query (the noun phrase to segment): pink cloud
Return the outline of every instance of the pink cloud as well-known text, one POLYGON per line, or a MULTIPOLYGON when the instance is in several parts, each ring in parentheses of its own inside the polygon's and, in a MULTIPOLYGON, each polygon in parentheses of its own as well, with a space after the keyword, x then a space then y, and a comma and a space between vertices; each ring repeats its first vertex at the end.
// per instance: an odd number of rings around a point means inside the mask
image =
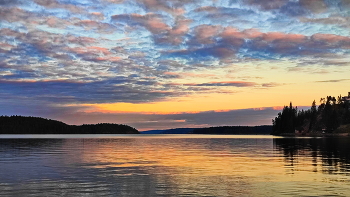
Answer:
MULTIPOLYGON (((227 27, 217 36, 221 37, 225 43, 229 43, 231 46, 240 47, 247 39, 252 40, 255 48, 258 49, 263 49, 270 48, 279 52, 280 53, 288 53, 290 54, 297 51, 301 47, 305 48, 303 51, 299 51, 300 54, 309 55, 313 53, 306 49, 312 48, 327 49, 339 48, 346 49, 350 48, 350 37, 342 36, 331 34, 315 34, 311 36, 307 36, 300 34, 289 34, 278 32, 271 32, 263 33, 255 29, 250 29, 241 31, 235 28, 227 27)), ((208 31, 208 33, 204 33, 202 37, 195 39, 198 40, 205 38, 210 41, 213 41, 213 37, 210 37, 214 31, 208 31)), ((211 43, 207 41, 206 43, 211 43)))
POLYGON ((69 50, 75 53, 80 54, 84 54, 97 55, 101 54, 101 53, 105 55, 109 55, 112 54, 109 50, 109 49, 101 47, 93 46, 89 47, 81 47, 69 48, 69 50))
MULTIPOLYGON (((5 53, 11 50, 12 49, 16 47, 13 45, 11 45, 7 43, 0 42, 0 53, 5 53)), ((2 67, 0 62, 0 69, 2 67)))
POLYGON ((145 21, 145 23, 144 24, 147 29, 152 33, 157 34, 168 31, 171 28, 168 25, 161 21, 161 19, 157 18, 153 18, 155 19, 145 21))
POLYGON ((180 16, 176 17, 175 25, 172 27, 167 24, 163 21, 162 16, 157 14, 152 13, 148 13, 144 15, 133 13, 135 14, 119 15, 115 15, 111 18, 117 21, 124 20, 126 21, 131 20, 139 25, 144 27, 155 36, 155 41, 162 43, 168 43, 177 45, 183 42, 183 37, 189 30, 189 24, 193 21, 180 16))
POLYGON ((167 30, 166 34, 157 40, 159 42, 164 43, 168 43, 176 45, 183 43, 184 39, 183 38, 184 35, 188 33, 190 29, 189 26, 189 24, 193 21, 191 20, 177 17, 175 24, 176 25, 168 30, 167 30))
POLYGON ((101 0, 103 1, 111 3, 119 4, 124 2, 124 0, 101 0))
POLYGON ((81 45, 84 45, 82 46, 89 44, 95 43, 98 41, 94 38, 88 37, 78 37, 71 35, 67 35, 66 38, 69 42, 81 45))
POLYGON ((177 19, 174 27, 170 30, 169 29, 169 34, 172 35, 182 35, 186 34, 189 30, 189 25, 192 21, 193 20, 185 19, 181 18, 183 19, 177 19))
POLYGON ((6 28, 2 28, 1 30, 0 28, 0 34, 3 35, 9 36, 17 38, 23 38, 27 35, 24 33, 18 32, 11 29, 6 28))
POLYGON ((197 26, 195 30, 195 37, 196 41, 202 44, 210 44, 214 43, 214 42, 213 38, 219 34, 222 29, 222 27, 221 26, 203 25, 199 25, 201 26, 197 26))
POLYGON ((305 41, 307 37, 303 35, 299 34, 287 34, 279 32, 268 32, 270 33, 263 34, 262 40, 269 42, 278 41, 288 42, 299 43, 305 42, 305 41))
POLYGON ((99 61, 105 61, 114 62, 118 62, 122 59, 119 57, 96 57, 98 58, 94 58, 94 60, 99 61))
POLYGON ((160 15, 155 14, 151 13, 148 13, 144 15, 137 14, 133 13, 135 14, 125 15, 116 15, 112 16, 112 19, 116 20, 125 19, 132 20, 138 23, 143 26, 152 33, 155 34, 157 34, 165 32, 170 30, 171 29, 167 24, 163 22, 160 15))
POLYGON ((241 31, 235 28, 229 27, 228 27, 219 35, 223 38, 227 40, 234 39, 259 39, 263 40, 267 42, 279 41, 294 42, 304 42, 307 37, 303 35, 299 34, 287 34, 279 32, 273 32, 263 33, 259 31, 256 29, 248 29, 241 31))
POLYGON ((58 8, 60 8, 68 10, 74 13, 82 13, 86 11, 84 9, 71 4, 63 4, 55 0, 34 0, 34 2, 38 4, 47 8, 53 9, 58 8))
POLYGON ((103 20, 105 18, 103 13, 99 12, 94 12, 90 13, 93 18, 99 20, 103 20))
POLYGON ((74 24, 74 25, 83 27, 84 29, 89 30, 93 29, 98 31, 100 33, 108 33, 106 32, 110 31, 115 28, 111 25, 107 23, 98 22, 93 20, 82 20, 75 23, 74 24))
POLYGON ((41 24, 45 24, 51 27, 60 28, 64 28, 69 25, 71 25, 71 22, 70 22, 66 20, 61 19, 54 16, 49 16, 49 17, 45 19, 46 18, 42 18, 44 19, 41 23, 41 24))
POLYGON ((75 24, 75 25, 79 25, 84 26, 90 28, 94 28, 98 27, 100 23, 92 20, 82 20, 76 23, 75 24))
POLYGON ((165 1, 159 0, 137 0, 140 2, 148 9, 154 11, 158 11, 160 10, 169 13, 173 15, 178 15, 176 16, 182 15, 186 12, 185 11, 182 7, 184 4, 190 2, 185 0, 186 1, 172 0, 165 1), (169 4, 169 2, 172 3, 172 8, 169 4))
MULTIPOLYGON (((223 32, 219 35, 222 37, 228 39, 232 38, 236 38, 241 39, 250 38, 250 34, 248 34, 244 31, 240 31, 236 28, 230 27, 226 27, 228 28, 225 28, 223 32)), ((257 33, 254 33, 257 34, 256 36, 255 37, 251 37, 251 38, 255 38, 260 36, 263 34, 260 32, 256 31, 257 33), (258 35, 257 32, 258 33, 259 33, 258 35)))
POLYGON ((14 22, 23 21, 24 23, 28 23, 34 20, 34 21, 38 19, 38 18, 35 17, 35 15, 22 9, 18 8, 12 8, 0 7, 0 18, 9 22, 14 22), (28 19, 31 18, 31 20, 28 19))
POLYGON ((311 39, 316 42, 325 42, 331 44, 342 44, 347 43, 345 44, 350 44, 350 37, 341 36, 332 34, 315 34, 311 36, 311 39))

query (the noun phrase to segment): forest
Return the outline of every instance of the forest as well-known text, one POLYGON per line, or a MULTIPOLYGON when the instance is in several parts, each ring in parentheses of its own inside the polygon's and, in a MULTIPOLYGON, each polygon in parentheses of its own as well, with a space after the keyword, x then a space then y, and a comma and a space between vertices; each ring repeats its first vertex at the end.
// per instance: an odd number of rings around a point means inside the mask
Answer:
POLYGON ((190 133, 195 134, 215 134, 232 135, 239 134, 250 135, 248 134, 262 135, 271 134, 272 128, 272 126, 270 125, 264 125, 260 126, 221 126, 217 127, 201 128, 197 128, 195 129, 190 133))
POLYGON ((329 96, 320 99, 320 103, 317 107, 315 99, 313 102, 310 109, 306 110, 299 110, 290 103, 290 105, 283 108, 282 112, 279 112, 277 117, 272 120, 273 126, 272 130, 272 134, 276 135, 284 133, 308 134, 313 133, 350 133, 350 92, 348 97, 342 97, 341 95, 337 97, 329 96))
POLYGON ((69 125, 59 121, 55 120, 47 119, 39 117, 12 116, 11 116, 0 116, 0 134, 136 134, 140 133, 135 129, 127 125, 106 123, 93 124, 75 125, 69 125))

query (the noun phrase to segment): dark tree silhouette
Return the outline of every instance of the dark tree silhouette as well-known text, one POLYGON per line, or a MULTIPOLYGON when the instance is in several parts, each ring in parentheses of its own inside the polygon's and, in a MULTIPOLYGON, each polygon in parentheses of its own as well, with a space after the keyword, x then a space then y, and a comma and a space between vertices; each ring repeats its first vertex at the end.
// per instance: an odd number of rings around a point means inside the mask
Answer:
POLYGON ((139 133, 136 129, 131 127, 127 125, 118 124, 102 123, 94 125, 95 124, 84 125, 78 126, 72 125, 68 125, 62 122, 55 120, 48 119, 37 117, 11 116, 0 116, 0 134, 135 134, 139 133))
POLYGON ((271 134, 272 128, 272 126, 270 125, 263 125, 261 126, 226 126, 216 127, 202 128, 194 129, 192 133, 195 134, 224 134, 228 135, 233 134, 263 134, 261 135, 267 134, 271 134))
POLYGON ((303 110, 300 111, 290 103, 289 107, 285 106, 282 111, 278 113, 277 117, 272 120, 273 125, 272 134, 289 133, 293 133, 297 132, 304 133, 313 133, 324 132, 331 133, 337 130, 341 125, 345 125, 350 124, 350 104, 348 99, 344 99, 340 96, 336 97, 329 96, 320 99, 320 104, 317 109, 315 99, 312 103, 311 108, 305 111, 303 110))

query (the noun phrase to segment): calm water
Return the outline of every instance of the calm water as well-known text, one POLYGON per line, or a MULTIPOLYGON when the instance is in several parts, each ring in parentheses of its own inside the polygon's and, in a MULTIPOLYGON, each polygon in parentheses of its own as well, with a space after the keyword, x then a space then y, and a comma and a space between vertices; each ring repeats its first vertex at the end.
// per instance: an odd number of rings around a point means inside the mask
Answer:
POLYGON ((350 196, 350 138, 275 138, 271 136, 252 136, 170 135, 142 135, 132 136, 124 135, 119 137, 113 136, 106 136, 77 138, 77 136, 65 136, 54 139, 50 139, 58 136, 33 136, 37 139, 0 139, 0 196, 350 196))

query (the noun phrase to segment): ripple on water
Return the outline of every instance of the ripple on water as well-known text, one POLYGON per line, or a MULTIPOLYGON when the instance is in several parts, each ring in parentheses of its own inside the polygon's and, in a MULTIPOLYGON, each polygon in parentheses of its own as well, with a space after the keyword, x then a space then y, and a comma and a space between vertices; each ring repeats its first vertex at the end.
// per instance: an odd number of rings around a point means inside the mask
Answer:
POLYGON ((328 196, 346 196, 350 188, 350 139, 281 138, 254 136, 210 136, 206 135, 190 136, 156 136, 139 137, 125 136, 121 138, 112 137, 94 138, 26 139, 0 139, 0 196, 56 196, 60 195, 69 196, 328 196))

